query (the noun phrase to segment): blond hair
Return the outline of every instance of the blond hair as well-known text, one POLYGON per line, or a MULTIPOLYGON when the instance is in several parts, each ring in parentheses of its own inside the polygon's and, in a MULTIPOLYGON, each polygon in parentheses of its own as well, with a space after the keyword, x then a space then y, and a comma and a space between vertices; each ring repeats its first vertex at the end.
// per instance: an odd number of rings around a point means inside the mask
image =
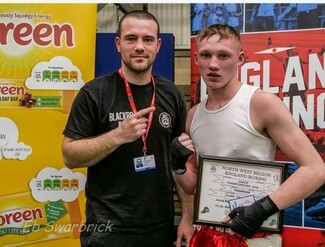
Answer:
POLYGON ((197 41, 201 41, 206 38, 209 38, 214 35, 218 35, 220 36, 220 40, 224 39, 228 39, 232 37, 236 38, 240 43, 240 34, 232 27, 228 25, 224 24, 213 24, 211 25, 206 27, 199 31, 197 35, 196 34, 196 39, 197 41))

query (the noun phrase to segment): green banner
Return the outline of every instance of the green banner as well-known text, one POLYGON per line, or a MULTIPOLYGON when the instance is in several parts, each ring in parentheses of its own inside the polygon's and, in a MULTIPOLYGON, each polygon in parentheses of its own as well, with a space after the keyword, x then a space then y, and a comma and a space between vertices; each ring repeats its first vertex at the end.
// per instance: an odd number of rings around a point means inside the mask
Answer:
POLYGON ((45 208, 48 225, 50 225, 54 223, 60 218, 67 213, 67 211, 62 202, 59 200, 60 201, 52 202, 51 202, 45 205, 45 208))

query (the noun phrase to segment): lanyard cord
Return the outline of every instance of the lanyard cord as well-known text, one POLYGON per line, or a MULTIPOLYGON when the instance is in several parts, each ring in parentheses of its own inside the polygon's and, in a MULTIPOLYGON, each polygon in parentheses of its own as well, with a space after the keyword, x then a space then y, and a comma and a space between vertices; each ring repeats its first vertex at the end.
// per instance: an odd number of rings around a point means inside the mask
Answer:
MULTIPOLYGON (((128 83, 123 74, 121 69, 120 68, 118 72, 123 79, 125 84, 127 96, 128 96, 128 100, 133 113, 135 114, 137 111, 134 100, 129 83, 128 83)), ((150 112, 148 117, 148 121, 147 126, 146 133, 142 135, 142 140, 143 144, 142 151, 143 151, 145 158, 146 156, 147 148, 146 143, 147 137, 152 124, 153 114, 153 112, 150 112)), ((153 94, 150 106, 154 106, 155 104, 155 83, 153 75, 151 75, 151 79, 153 84, 153 94)))

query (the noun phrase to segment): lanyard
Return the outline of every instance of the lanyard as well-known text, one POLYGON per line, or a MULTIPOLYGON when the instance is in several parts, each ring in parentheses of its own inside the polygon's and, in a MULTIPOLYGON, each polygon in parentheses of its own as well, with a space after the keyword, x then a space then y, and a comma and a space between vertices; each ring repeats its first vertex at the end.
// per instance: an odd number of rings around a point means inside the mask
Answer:
MULTIPOLYGON (((123 79, 125 84, 127 96, 128 96, 128 100, 133 113, 136 113, 137 111, 134 100, 129 83, 128 83, 123 74, 121 69, 120 68, 118 72, 123 79)), ((146 133, 142 135, 142 139, 143 145, 142 150, 145 158, 146 156, 147 149, 146 142, 147 138, 150 128, 152 124, 153 114, 153 112, 150 112, 148 117, 148 121, 147 126, 146 133)), ((151 78, 153 85, 153 94, 150 106, 154 106, 155 104, 155 85, 154 78, 151 74, 151 78)))

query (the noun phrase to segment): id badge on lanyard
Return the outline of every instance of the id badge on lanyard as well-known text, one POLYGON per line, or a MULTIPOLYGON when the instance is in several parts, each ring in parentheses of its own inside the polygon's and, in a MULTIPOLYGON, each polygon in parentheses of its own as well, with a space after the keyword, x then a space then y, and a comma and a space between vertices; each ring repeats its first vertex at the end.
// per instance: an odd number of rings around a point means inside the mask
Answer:
MULTIPOLYGON (((154 155, 147 155, 147 147, 146 142, 148 135, 152 122, 153 116, 153 112, 150 112, 149 115, 148 120, 148 124, 147 128, 146 133, 141 136, 143 145, 142 149, 143 155, 144 156, 134 158, 134 167, 136 172, 138 172, 155 169, 156 167, 154 155)), ((123 78, 125 85, 129 103, 133 113, 136 113, 137 111, 133 97, 129 84, 125 78, 122 72, 122 69, 119 69, 119 73, 122 78, 123 78)), ((155 85, 154 78, 151 74, 151 78, 153 83, 153 94, 150 106, 154 106, 155 104, 155 85)))
POLYGON ((148 155, 146 156, 145 156, 134 158, 134 167, 136 172, 140 172, 142 171, 155 169, 156 167, 154 156, 155 155, 148 155))

